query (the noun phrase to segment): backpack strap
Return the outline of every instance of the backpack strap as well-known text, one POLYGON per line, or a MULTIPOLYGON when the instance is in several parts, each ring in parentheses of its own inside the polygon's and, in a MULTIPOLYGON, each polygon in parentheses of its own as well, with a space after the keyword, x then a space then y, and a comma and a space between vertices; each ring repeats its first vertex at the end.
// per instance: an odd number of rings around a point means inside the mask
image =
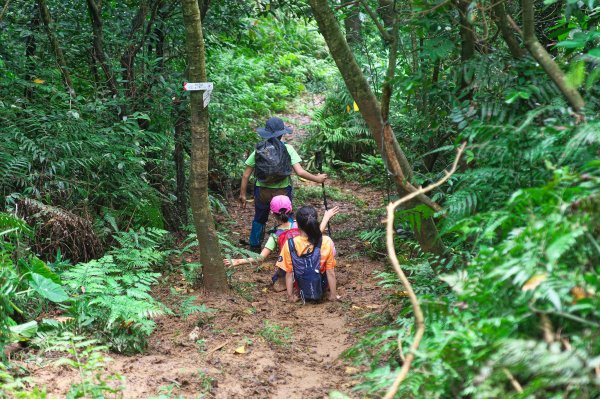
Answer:
POLYGON ((290 252, 290 254, 296 254, 296 251, 295 246, 293 241, 293 237, 288 239, 288 245, 290 252))

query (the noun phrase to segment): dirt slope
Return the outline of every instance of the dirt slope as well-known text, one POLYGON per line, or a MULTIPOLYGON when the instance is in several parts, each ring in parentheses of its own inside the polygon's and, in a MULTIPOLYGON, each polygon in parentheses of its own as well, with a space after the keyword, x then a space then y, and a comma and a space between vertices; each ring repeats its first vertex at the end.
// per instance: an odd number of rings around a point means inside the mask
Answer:
MULTIPOLYGON (((353 397, 351 387, 357 383, 355 375, 358 371, 339 355, 356 341, 356 333, 368 327, 367 314, 380 311, 382 293, 373 278, 373 271, 383 268, 382 262, 370 260, 359 254, 364 245, 356 236, 359 230, 372 225, 376 212, 367 213, 381 204, 381 194, 355 184, 330 182, 353 201, 330 201, 331 206, 339 205, 345 215, 331 225, 338 252, 337 272, 342 300, 336 303, 327 302, 317 305, 290 304, 285 301, 285 293, 276 293, 269 288, 274 261, 270 260, 260 267, 249 265, 236 268, 232 278, 235 293, 222 297, 212 297, 193 291, 177 273, 168 276, 155 294, 167 304, 172 303, 171 286, 188 295, 198 295, 198 301, 215 310, 211 315, 192 316, 186 320, 173 316, 160 318, 146 353, 128 357, 113 354, 107 372, 125 376, 124 398, 146 398, 163 394, 165 398, 181 396, 187 398, 205 397, 224 398, 325 398, 331 390, 340 390, 353 397)), ((36 383, 45 385, 52 397, 64 397, 71 383, 78 381, 79 375, 75 370, 44 363, 40 366, 27 364, 36 383)), ((247 235, 254 210, 231 206, 231 214, 237 221, 232 242, 247 235)), ((299 127, 309 121, 305 115, 289 114, 283 117, 296 128, 294 144, 307 133, 299 127)), ((321 215, 324 210, 319 196, 314 195, 307 200, 318 208, 321 215)), ((296 187, 311 186, 313 195, 320 187, 308 182, 296 182, 296 187)))

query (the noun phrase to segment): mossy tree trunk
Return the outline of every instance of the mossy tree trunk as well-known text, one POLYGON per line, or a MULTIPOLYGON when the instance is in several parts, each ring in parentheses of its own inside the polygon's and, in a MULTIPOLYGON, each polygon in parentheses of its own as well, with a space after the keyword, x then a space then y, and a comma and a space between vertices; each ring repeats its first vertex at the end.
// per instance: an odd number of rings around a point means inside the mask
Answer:
MULTIPOLYGON (((203 91, 191 91, 190 96, 191 118, 191 135, 192 139, 191 148, 190 198, 195 226, 198 240, 203 274, 202 282, 205 289, 215 292, 225 292, 228 288, 227 281, 219 244, 209 203, 208 192, 209 131, 208 126, 208 109, 203 106, 203 91)), ((197 0, 182 0, 183 15, 186 33, 186 45, 188 61, 188 77, 191 82, 206 82, 205 55, 200 11, 197 0)))

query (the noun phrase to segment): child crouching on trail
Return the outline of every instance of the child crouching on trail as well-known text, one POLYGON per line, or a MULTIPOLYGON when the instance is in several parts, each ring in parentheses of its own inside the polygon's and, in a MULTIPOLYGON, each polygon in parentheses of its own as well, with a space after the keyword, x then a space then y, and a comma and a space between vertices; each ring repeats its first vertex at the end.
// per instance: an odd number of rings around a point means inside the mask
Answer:
MULTIPOLYGON (((292 209, 291 199, 284 195, 274 196, 270 203, 270 209, 277 218, 279 225, 271 231, 268 239, 260 254, 255 258, 233 259, 224 259, 225 266, 236 266, 264 261, 273 251, 281 252, 281 246, 288 237, 294 236, 300 234, 292 209)), ((339 207, 335 207, 325 212, 323 219, 320 224, 320 231, 325 231, 329 220, 339 212, 339 207)), ((281 269, 278 269, 272 280, 275 285, 275 291, 281 291, 285 289, 285 285, 283 281, 284 273, 279 273, 281 269)))
POLYGON ((286 272, 286 285, 288 300, 294 302, 301 298, 303 302, 308 300, 317 301, 321 300, 324 293, 329 289, 329 300, 335 301, 339 299, 336 288, 336 278, 334 269, 336 265, 334 244, 330 237, 323 235, 319 226, 317 213, 314 207, 306 206, 299 209, 296 215, 296 219, 300 230, 300 235, 290 238, 284 243, 276 266, 286 272), (294 291, 295 284, 297 288, 298 296, 294 291))

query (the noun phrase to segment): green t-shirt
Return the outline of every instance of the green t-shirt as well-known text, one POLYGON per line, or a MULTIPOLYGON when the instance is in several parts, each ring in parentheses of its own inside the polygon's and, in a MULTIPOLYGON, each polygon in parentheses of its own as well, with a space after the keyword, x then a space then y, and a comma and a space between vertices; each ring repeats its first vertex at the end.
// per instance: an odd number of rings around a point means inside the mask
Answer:
MULTIPOLYGON (((284 188, 291 185, 291 179, 292 178, 288 177, 276 183, 267 184, 257 181, 256 185, 260 187, 273 188, 284 188)), ((291 159, 291 164, 292 166, 302 161, 300 157, 294 148, 290 145, 286 143, 285 145, 289 155, 291 159)), ((250 155, 245 162, 245 165, 255 168, 255 150, 250 155)))
MULTIPOLYGON (((275 251, 278 245, 278 238, 277 236, 274 232, 269 234, 269 237, 264 247, 268 249, 273 252, 274 251, 275 251)), ((292 228, 296 228, 297 226, 296 221, 294 220, 290 222, 288 227, 284 228, 280 226, 277 227, 277 229, 280 229, 284 231, 284 232, 291 229, 292 228)))

